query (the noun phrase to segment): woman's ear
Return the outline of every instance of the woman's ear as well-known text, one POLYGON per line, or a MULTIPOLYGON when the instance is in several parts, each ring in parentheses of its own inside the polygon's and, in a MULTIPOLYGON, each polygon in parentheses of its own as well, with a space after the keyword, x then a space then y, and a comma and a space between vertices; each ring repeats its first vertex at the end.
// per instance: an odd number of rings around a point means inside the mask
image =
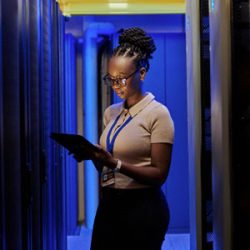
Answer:
POLYGON ((147 72, 145 67, 141 67, 143 68, 140 68, 140 80, 142 80, 143 81, 147 72))

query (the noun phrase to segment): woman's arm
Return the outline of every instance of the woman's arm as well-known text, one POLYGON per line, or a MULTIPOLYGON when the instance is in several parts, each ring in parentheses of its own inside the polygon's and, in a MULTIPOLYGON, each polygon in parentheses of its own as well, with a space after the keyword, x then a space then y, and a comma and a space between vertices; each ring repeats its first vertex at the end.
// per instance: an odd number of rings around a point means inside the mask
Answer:
POLYGON ((140 167, 136 167, 131 164, 124 162, 122 162, 122 164, 120 172, 142 183, 156 185, 160 185, 164 183, 168 174, 171 161, 172 148, 172 144, 164 143, 152 143, 151 146, 151 165, 149 166, 140 167))
MULTIPOLYGON (((160 185, 164 183, 168 174, 171 161, 172 149, 172 144, 168 143, 151 143, 151 156, 152 160, 150 166, 143 166, 141 167, 135 166, 126 162, 122 162, 120 172, 140 182, 145 184, 156 185, 160 185)), ((103 149, 100 148, 100 152, 96 153, 93 157, 93 161, 98 162, 113 169, 117 166, 117 159, 113 158, 112 155, 103 149)))

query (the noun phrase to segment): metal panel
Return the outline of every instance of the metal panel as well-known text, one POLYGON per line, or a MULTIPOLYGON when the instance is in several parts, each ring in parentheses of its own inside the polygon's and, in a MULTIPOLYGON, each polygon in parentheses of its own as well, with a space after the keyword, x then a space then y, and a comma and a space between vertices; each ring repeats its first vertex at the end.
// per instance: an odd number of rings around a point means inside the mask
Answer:
POLYGON ((28 77, 24 87, 27 92, 25 94, 25 100, 27 100, 27 106, 25 112, 26 112, 25 129, 27 132, 27 137, 23 139, 26 140, 29 145, 26 152, 29 158, 26 159, 26 167, 28 172, 30 172, 30 184, 29 191, 31 194, 31 200, 29 201, 27 214, 28 228, 28 249, 41 249, 41 210, 40 212, 41 204, 41 187, 40 170, 41 166, 40 157, 40 100, 39 96, 40 86, 40 37, 41 33, 40 26, 40 0, 32 0, 27 2, 26 10, 29 10, 26 14, 26 19, 29 23, 26 31, 26 35, 29 40, 27 45, 28 55, 28 66, 29 68, 28 77))
POLYGON ((64 110, 63 100, 64 72, 64 19, 61 14, 55 1, 44 1, 42 7, 42 31, 42 40, 41 71, 41 91, 42 141, 42 147, 44 162, 44 166, 42 170, 42 181, 43 237, 43 242, 42 249, 51 250, 64 250, 67 246, 66 223, 66 201, 65 172, 65 167, 62 160, 63 152, 60 147, 51 141, 49 137, 50 133, 63 131, 64 125, 63 115, 61 115, 64 110))
POLYGON ((41 249, 46 250, 55 250, 56 235, 54 231, 53 214, 53 209, 52 205, 54 200, 53 180, 54 176, 52 161, 52 143, 49 137, 51 131, 52 125, 52 90, 53 86, 52 75, 52 27, 51 29, 52 15, 51 11, 52 5, 51 0, 43 0, 41 10, 41 19, 43 20, 41 23, 41 48, 40 73, 41 71, 40 80, 40 100, 41 130, 41 155, 42 159, 41 174, 41 193, 42 211, 41 215, 42 227, 42 244, 41 249))
POLYGON ((20 102, 20 88, 19 77, 20 73, 19 68, 19 45, 21 29, 17 22, 22 19, 22 14, 20 11, 22 8, 22 3, 19 3, 15 0, 11 0, 9 1, 1 1, 2 7, 2 53, 3 59, 2 63, 3 81, 4 83, 2 91, 3 97, 3 127, 3 136, 2 138, 4 146, 3 151, 4 157, 1 161, 4 167, 4 185, 5 192, 4 203, 5 207, 6 249, 14 249, 18 250, 22 248, 22 225, 21 202, 21 170, 20 163, 21 159, 20 144, 20 116, 19 112, 20 102))
POLYGON ((250 83, 250 17, 250 0, 232 0, 233 9, 232 12, 233 15, 231 19, 232 23, 232 104, 232 150, 233 154, 232 163, 232 170, 233 206, 233 234, 234 240, 232 249, 243 250, 249 245, 250 231, 249 223, 250 225, 250 180, 250 153, 250 83))
POLYGON ((189 193, 190 215, 190 249, 195 250, 202 250, 202 221, 201 192, 201 137, 202 133, 201 128, 201 97, 200 95, 201 91, 200 60, 200 12, 199 1, 195 0, 187 2, 186 19, 186 42, 187 64, 187 93, 188 125, 188 145, 189 153, 188 157, 189 171, 189 193))
POLYGON ((4 129, 3 126, 3 82, 2 55, 2 1, 0 1, 0 204, 1 202, 0 211, 0 248, 3 250, 7 249, 6 248, 5 241, 6 234, 5 236, 5 211, 4 196, 5 192, 4 175, 4 154, 3 149, 4 151, 3 136, 4 129))
POLYGON ((211 111, 212 155, 213 210, 214 244, 214 250, 232 250, 232 236, 231 185, 230 177, 231 173, 231 142, 230 133, 231 111, 231 33, 230 14, 231 2, 228 0, 215 2, 212 0, 210 3, 210 55, 211 79, 211 111))
MULTIPOLYGON (((53 46, 54 72, 55 87, 54 91, 54 102, 56 115, 54 125, 58 125, 57 130, 54 126, 55 131, 65 131, 65 122, 63 114, 65 110, 64 96, 65 78, 65 51, 64 36, 65 32, 64 25, 64 18, 61 14, 58 4, 53 3, 53 22, 54 20, 53 32, 55 32, 53 38, 53 46)), ((56 225, 57 243, 56 250, 66 250, 67 246, 67 235, 66 194, 66 171, 65 166, 63 163, 63 150, 60 149, 57 153, 56 160, 58 164, 55 170, 55 195, 56 199, 55 210, 56 225)))
MULTIPOLYGON (((83 39, 79 38, 77 42, 76 49, 76 65, 77 97, 77 130, 78 134, 83 134, 83 103, 82 90, 83 74, 82 70, 83 66, 82 65, 83 61, 82 52, 83 44, 82 46, 83 39)), ((85 212, 84 210, 85 206, 84 202, 85 198, 84 185, 84 171, 83 162, 79 162, 81 163, 78 163, 78 223, 82 225, 85 219, 85 212)))
POLYGON ((167 192, 167 198, 169 202, 171 218, 169 228, 172 232, 189 233, 189 195, 188 190, 189 186, 188 165, 188 151, 187 138, 188 134, 187 125, 187 97, 186 74, 186 57, 185 50, 186 46, 185 35, 184 33, 181 34, 165 34, 165 65, 164 69, 165 77, 165 103, 169 109, 175 124, 175 139, 173 149, 171 166, 168 178, 166 182, 167 192))

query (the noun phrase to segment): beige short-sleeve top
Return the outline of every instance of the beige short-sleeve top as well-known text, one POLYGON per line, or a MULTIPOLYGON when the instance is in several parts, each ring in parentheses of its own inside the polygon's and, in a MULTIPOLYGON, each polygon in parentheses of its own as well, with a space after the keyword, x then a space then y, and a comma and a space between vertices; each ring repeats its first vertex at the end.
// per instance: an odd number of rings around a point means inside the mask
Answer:
MULTIPOLYGON (((132 120, 120 131, 114 143, 113 154, 114 157, 128 163, 132 164, 136 167, 146 167, 151 165, 151 143, 169 143, 173 144, 174 138, 174 124, 167 107, 156 101, 153 95, 148 92, 143 99, 128 110, 124 108, 124 102, 123 102, 109 106, 105 111, 103 120, 105 128, 100 138, 100 145, 106 149, 106 141, 107 135, 114 122, 118 115, 122 114, 111 132, 110 139, 111 140, 118 128, 131 116, 132 120)), ((120 173, 115 173, 115 181, 114 188, 123 188, 127 189, 134 188, 142 188, 147 186, 127 176, 120 173)))

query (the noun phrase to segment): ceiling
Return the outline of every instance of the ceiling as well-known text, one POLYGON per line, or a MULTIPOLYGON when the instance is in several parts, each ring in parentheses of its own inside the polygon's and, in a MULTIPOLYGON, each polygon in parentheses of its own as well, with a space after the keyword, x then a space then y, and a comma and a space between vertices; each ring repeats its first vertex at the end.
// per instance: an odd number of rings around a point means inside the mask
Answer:
POLYGON ((73 15, 102 15, 109 14, 113 15, 118 14, 181 14, 185 13, 186 9, 186 4, 185 0, 155 0, 151 1, 147 0, 57 0, 60 6, 60 8, 64 15, 68 16, 73 15))

